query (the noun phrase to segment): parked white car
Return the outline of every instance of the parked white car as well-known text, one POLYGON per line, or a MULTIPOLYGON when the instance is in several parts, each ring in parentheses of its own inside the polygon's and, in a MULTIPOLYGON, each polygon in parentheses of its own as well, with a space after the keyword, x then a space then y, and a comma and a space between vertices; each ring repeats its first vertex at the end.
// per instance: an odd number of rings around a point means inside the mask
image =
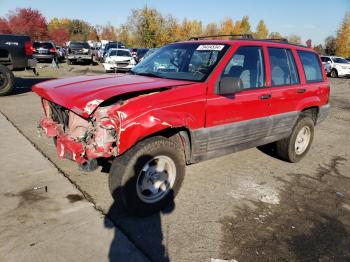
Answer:
POLYGON ((132 69, 136 64, 135 60, 132 56, 130 50, 126 49, 112 48, 113 49, 109 49, 108 53, 106 54, 105 61, 103 64, 104 67, 106 72, 119 71, 128 71, 132 69))
POLYGON ((344 58, 335 56, 321 56, 322 63, 323 63, 327 73, 329 75, 332 77, 350 77, 350 62, 344 58))

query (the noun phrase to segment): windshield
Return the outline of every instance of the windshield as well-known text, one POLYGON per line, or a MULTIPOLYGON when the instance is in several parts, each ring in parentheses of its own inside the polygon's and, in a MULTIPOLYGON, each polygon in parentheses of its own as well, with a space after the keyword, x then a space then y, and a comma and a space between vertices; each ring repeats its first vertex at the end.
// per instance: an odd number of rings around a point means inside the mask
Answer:
POLYGON ((341 58, 333 58, 333 61, 336 63, 349 63, 349 61, 345 60, 347 59, 341 58))
POLYGON ((204 81, 226 52, 229 46, 222 44, 204 44, 182 43, 178 43, 165 46, 146 58, 131 70, 132 73, 142 75, 147 75, 164 78, 195 81, 204 81))
POLYGON ((131 55, 129 51, 125 50, 114 50, 110 51, 109 57, 110 56, 117 56, 130 57, 131 55))
POLYGON ((90 47, 88 43, 87 43, 71 42, 69 46, 71 48, 76 48, 76 49, 80 48, 80 49, 82 48, 89 49, 90 47))

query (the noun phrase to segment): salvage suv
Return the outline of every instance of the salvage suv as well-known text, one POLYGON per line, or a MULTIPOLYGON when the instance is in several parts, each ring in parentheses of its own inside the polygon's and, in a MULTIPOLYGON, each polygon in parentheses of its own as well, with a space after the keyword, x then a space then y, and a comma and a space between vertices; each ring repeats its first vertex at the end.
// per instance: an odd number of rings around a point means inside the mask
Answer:
POLYGON ((167 45, 142 61, 127 74, 73 77, 45 82, 35 85, 32 90, 41 96, 45 116, 40 120, 40 126, 47 136, 54 138, 59 158, 73 160, 83 168, 92 169, 96 166, 96 158, 106 158, 112 161, 109 178, 109 188, 116 202, 133 214, 144 215, 156 211, 171 201, 178 191, 184 177, 186 164, 195 163, 241 150, 268 144, 274 147, 278 157, 290 162, 299 162, 309 150, 314 136, 314 127, 326 118, 330 108, 329 103, 330 87, 319 57, 313 50, 284 41, 268 40, 257 40, 247 36, 231 40, 207 40, 199 38, 167 45))

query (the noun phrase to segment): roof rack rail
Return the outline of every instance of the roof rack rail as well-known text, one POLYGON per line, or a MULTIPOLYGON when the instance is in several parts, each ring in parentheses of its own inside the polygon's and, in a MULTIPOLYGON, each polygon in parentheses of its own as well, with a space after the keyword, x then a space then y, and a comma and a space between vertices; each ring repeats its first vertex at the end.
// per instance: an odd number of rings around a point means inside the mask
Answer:
POLYGON ((246 39, 253 39, 253 38, 252 34, 223 34, 221 35, 214 35, 202 36, 192 37, 188 39, 191 40, 197 40, 209 38, 216 38, 223 37, 227 37, 229 36, 233 38, 236 37, 240 37, 246 39))
POLYGON ((277 41, 284 42, 288 43, 288 39, 284 38, 267 38, 265 39, 258 39, 256 40, 271 41, 277 41))

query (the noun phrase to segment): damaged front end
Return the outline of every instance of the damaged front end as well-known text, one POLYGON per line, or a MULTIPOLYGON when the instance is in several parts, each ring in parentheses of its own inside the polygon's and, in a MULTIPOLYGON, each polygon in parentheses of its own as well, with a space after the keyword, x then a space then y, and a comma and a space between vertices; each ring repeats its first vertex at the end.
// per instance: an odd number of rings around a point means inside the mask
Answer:
MULTIPOLYGON (((102 157, 107 158, 118 155, 119 134, 121 127, 121 118, 119 114, 111 114, 110 110, 112 106, 99 107, 87 118, 83 118, 75 113, 61 106, 47 100, 42 99, 45 116, 40 120, 39 127, 48 137, 52 137, 56 142, 57 153, 60 159, 70 159, 80 164, 84 164, 89 160, 102 157)), ((113 109, 117 106, 113 104, 113 109)))

